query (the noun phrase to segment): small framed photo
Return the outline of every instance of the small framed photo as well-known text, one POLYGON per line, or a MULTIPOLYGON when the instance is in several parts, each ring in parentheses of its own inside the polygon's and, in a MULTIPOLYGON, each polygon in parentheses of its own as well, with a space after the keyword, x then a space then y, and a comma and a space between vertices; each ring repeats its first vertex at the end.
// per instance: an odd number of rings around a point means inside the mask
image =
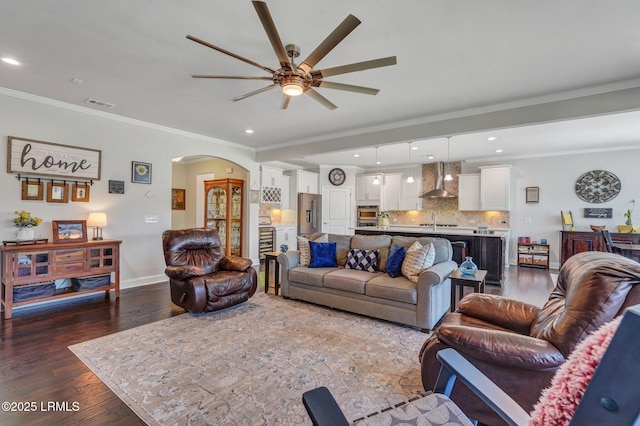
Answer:
POLYGON ((87 241, 87 229, 85 220, 63 220, 59 221, 52 221, 53 233, 53 243, 85 242, 87 241))
POLYGON ((136 161, 132 161, 132 182, 135 183, 151 184, 151 179, 152 165, 149 163, 136 161))
POLYGON ((125 183, 124 181, 114 180, 109 180, 109 193, 118 194, 124 194, 125 192, 125 183))
POLYGON ((44 200, 44 184, 39 181, 31 181, 27 179, 27 180, 22 181, 22 200, 44 200))
POLYGON ((72 201, 77 202, 89 202, 90 194, 90 185, 85 183, 72 183, 71 197, 72 201))
POLYGON ((47 184, 47 197, 46 201, 56 203, 68 203, 69 198, 68 189, 68 185, 64 182, 56 182, 52 181, 47 184))
POLYGON ((185 210, 186 194, 186 190, 184 189, 180 189, 172 188, 172 210, 185 210))
POLYGON ((526 203, 539 203, 539 187, 526 187, 526 203))

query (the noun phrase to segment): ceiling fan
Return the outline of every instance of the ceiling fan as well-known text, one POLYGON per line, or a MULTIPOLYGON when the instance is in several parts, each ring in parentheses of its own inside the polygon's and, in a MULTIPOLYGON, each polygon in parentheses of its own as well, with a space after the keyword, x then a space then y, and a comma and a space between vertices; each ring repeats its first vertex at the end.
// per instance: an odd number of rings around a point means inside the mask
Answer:
POLYGON ((272 89, 278 86, 282 88, 283 92, 282 109, 287 109, 292 96, 306 94, 330 110, 338 108, 313 88, 318 87, 341 90, 371 95, 376 95, 379 89, 325 81, 324 77, 332 76, 396 64, 396 57, 394 56, 334 67, 321 70, 313 70, 314 66, 362 22, 351 14, 303 61, 296 65, 294 61, 300 54, 300 48, 293 44, 283 45, 267 6, 265 2, 256 0, 252 2, 262 24, 276 54, 280 68, 272 69, 190 35, 186 38, 242 61, 271 73, 272 77, 235 76, 213 75, 192 75, 193 78, 259 80, 272 81, 271 85, 237 97, 232 100, 237 101, 272 89))

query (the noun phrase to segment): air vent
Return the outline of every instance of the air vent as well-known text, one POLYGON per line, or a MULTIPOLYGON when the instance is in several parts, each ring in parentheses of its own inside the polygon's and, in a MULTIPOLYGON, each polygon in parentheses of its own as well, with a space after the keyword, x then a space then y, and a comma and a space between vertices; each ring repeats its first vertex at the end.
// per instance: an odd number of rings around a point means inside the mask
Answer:
POLYGON ((90 98, 86 100, 86 103, 96 106, 104 108, 110 109, 115 107, 115 104, 113 104, 106 102, 90 98))

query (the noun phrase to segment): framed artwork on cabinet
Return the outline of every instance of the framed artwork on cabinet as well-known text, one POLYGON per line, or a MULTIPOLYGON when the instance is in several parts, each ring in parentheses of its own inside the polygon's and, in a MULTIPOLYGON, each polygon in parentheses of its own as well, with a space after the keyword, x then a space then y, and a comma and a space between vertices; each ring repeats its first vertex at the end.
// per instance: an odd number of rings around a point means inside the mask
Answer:
POLYGON ((85 242, 87 241, 87 229, 85 220, 64 220, 56 221, 52 221, 53 235, 53 243, 85 242))
POLYGON ((22 200, 44 200, 44 184, 38 180, 31 180, 27 179, 22 182, 22 200))
POLYGON ((151 163, 142 162, 136 161, 132 161, 132 182, 135 183, 151 184, 151 175, 152 167, 151 163))
POLYGON ((89 202, 90 194, 90 185, 85 183, 73 183, 71 191, 71 197, 72 201, 77 202, 89 202))
POLYGON ((46 201, 56 203, 68 203, 69 198, 68 189, 68 185, 64 182, 56 182, 52 181, 47 184, 47 197, 46 201))

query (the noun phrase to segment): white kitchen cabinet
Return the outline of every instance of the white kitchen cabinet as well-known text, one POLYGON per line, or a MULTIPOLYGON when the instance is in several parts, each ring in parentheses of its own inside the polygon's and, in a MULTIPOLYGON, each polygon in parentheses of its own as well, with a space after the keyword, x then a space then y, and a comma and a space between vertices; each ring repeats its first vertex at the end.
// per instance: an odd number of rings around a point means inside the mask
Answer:
POLYGON ((480 181, 481 177, 480 173, 476 173, 472 174, 458 174, 458 210, 463 211, 481 211, 480 192, 480 181))
POLYGON ((481 210, 487 210, 506 211, 510 210, 510 172, 511 166, 506 166, 503 165, 499 166, 481 167, 480 189, 481 210))
POLYGON ((295 189, 295 193, 304 193, 319 194, 319 177, 317 173, 300 170, 295 170, 291 176, 292 180, 291 182, 295 189))
POLYGON ((400 174, 384 174, 382 180, 383 192, 380 210, 384 211, 395 210, 400 210, 401 187, 402 175, 400 174))
POLYGON ((461 211, 506 211, 510 210, 510 166, 488 166, 480 168, 480 173, 470 174, 462 174, 458 175, 459 179, 458 191, 458 209, 461 211))
POLYGON ((381 201, 382 181, 382 174, 378 174, 376 175, 357 175, 356 179, 355 196, 357 205, 379 205, 381 201), (377 176, 381 184, 376 185, 372 183, 377 176))
POLYGON ((282 199, 282 169, 273 168, 265 166, 261 166, 261 203, 280 204, 282 199))
POLYGON ((422 178, 414 178, 414 182, 410 183, 406 182, 406 178, 401 179, 401 194, 399 208, 401 210, 422 210, 422 200, 423 200, 420 196, 422 192, 422 178))
POLYGON ((280 251, 281 244, 286 244, 289 250, 297 250, 297 240, 296 225, 275 225, 276 231, 276 243, 274 249, 276 251, 280 251))
POLYGON ((280 208, 283 210, 292 208, 290 201, 291 200, 290 195, 290 176, 282 175, 281 180, 281 199, 280 208))

